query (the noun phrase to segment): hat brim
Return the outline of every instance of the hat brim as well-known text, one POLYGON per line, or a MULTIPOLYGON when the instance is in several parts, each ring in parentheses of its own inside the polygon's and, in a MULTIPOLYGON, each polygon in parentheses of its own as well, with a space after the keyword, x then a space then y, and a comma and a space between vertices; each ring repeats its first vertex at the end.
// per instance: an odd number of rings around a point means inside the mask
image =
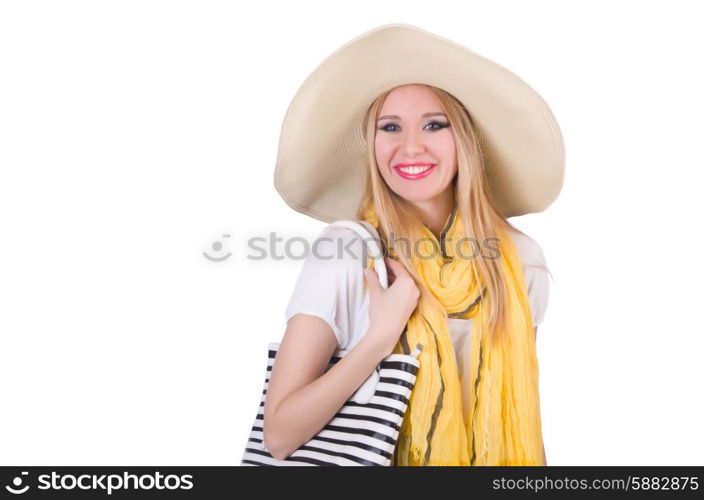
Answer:
POLYGON ((362 122, 367 109, 382 92, 403 84, 420 83, 441 88, 456 97, 470 111, 484 157, 487 178, 499 211, 505 217, 541 212, 555 200, 563 184, 565 156, 563 140, 559 127, 547 103, 523 80, 500 65, 456 43, 410 25, 393 24, 380 27, 363 34, 344 45, 323 61, 309 76, 295 95, 286 113, 281 131, 274 181, 276 189, 289 206, 300 212, 325 222, 353 218, 361 199, 367 154, 362 122))

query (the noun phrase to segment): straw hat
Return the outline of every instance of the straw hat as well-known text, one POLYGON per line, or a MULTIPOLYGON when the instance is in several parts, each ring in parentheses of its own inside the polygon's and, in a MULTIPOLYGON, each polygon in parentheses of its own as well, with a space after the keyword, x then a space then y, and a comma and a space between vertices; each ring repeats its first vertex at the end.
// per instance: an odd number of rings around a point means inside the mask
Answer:
POLYGON ((490 187, 500 212, 507 217, 542 211, 555 200, 563 184, 565 156, 562 136, 558 125, 546 102, 526 83, 502 66, 456 43, 410 25, 392 24, 376 28, 352 40, 327 57, 308 77, 293 98, 283 122, 274 179, 277 191, 293 209, 325 222, 353 218, 361 200, 367 152, 363 128, 364 115, 374 100, 384 91, 404 84, 421 83, 441 88, 456 97, 470 113, 477 131, 490 187))

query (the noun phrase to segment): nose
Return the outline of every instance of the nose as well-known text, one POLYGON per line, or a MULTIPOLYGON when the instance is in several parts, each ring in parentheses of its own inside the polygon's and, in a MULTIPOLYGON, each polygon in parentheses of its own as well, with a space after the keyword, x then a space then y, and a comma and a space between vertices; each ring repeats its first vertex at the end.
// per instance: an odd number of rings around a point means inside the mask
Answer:
POLYGON ((423 152, 425 148, 423 141, 418 131, 412 130, 405 134, 403 142, 404 155, 405 154, 408 156, 413 156, 423 152))

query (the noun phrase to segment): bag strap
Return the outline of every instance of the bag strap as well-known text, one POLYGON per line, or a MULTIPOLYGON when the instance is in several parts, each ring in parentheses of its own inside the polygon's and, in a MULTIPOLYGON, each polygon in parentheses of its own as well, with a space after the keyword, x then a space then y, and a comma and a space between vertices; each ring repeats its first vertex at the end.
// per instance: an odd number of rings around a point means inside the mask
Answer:
MULTIPOLYGON (((344 227, 353 230, 361 237, 365 244, 365 249, 370 250, 374 261, 374 268, 378 275, 380 284, 384 289, 388 288, 388 275, 384 259, 384 255, 381 249, 380 242, 380 238, 374 226, 365 221, 343 220, 338 220, 331 223, 330 226, 339 227, 344 227)), ((366 267, 366 259, 363 267, 366 267)))

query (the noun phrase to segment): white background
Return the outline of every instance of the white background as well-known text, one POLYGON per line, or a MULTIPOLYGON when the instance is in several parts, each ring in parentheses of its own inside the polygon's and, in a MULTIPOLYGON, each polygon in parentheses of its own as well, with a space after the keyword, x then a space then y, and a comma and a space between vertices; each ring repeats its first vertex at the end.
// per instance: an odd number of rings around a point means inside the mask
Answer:
POLYGON ((261 396, 267 344, 283 338, 285 308, 302 260, 248 260, 247 239, 274 231, 282 238, 301 236, 311 241, 325 225, 289 209, 274 190, 273 177, 280 127, 289 102, 307 75, 331 52, 361 33, 386 23, 409 23, 462 44, 514 71, 546 99, 562 127, 567 155, 565 184, 558 200, 544 212, 511 220, 542 245, 552 274, 550 304, 537 336, 544 435, 549 465, 701 465, 704 446, 702 289, 704 245, 701 236, 704 111, 702 63, 704 40, 695 2, 360 1, 296 2, 2 2, 0 12, 0 465, 238 465, 261 396), (201 253, 220 240, 233 255, 222 263, 208 262, 201 253))

